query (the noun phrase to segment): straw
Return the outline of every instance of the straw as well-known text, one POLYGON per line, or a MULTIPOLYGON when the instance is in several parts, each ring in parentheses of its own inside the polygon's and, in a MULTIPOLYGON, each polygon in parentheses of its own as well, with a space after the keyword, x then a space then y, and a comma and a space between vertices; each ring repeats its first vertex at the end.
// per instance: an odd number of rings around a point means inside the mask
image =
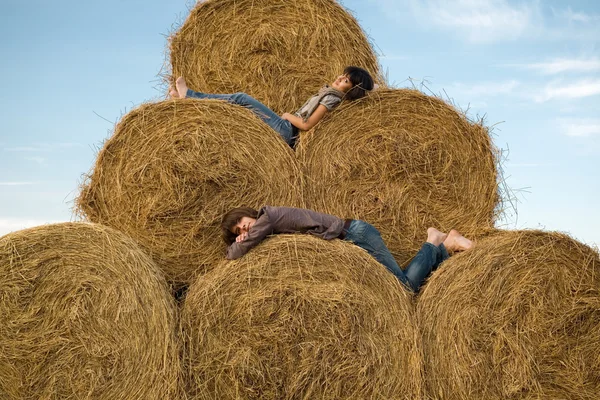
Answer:
POLYGON ((175 306, 162 273, 131 239, 116 231, 98 225, 79 223, 64 223, 33 228, 13 233, 0 238, 0 398, 8 399, 169 399, 178 397, 180 366, 175 338, 175 306))
POLYGON ((421 373, 422 361, 410 295, 397 279, 363 250, 352 244, 339 240, 328 241, 308 235, 278 235, 265 241, 238 260, 223 263, 191 285, 182 310, 182 330, 184 342, 183 362, 185 366, 187 392, 190 399, 410 399, 420 398, 422 381, 421 373))

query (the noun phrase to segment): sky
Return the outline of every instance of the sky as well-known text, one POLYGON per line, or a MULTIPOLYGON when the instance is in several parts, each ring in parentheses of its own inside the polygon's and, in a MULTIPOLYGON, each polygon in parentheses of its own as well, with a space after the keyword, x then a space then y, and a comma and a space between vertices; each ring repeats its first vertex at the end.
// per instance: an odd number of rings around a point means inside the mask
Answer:
MULTIPOLYGON (((389 82, 398 87, 417 87, 452 101, 472 118, 483 117, 492 130, 495 145, 502 150, 504 183, 512 200, 498 226, 509 229, 533 228, 566 232, 584 243, 600 246, 600 213, 597 208, 600 191, 600 1, 490 0, 344 0, 340 2, 351 11, 373 43, 389 82)), ((105 0, 101 2, 66 0, 0 0, 0 38, 2 89, 0 93, 0 107, 3 123, 0 132, 0 234, 47 223, 74 220, 72 206, 84 173, 90 171, 102 142, 108 138, 121 116, 142 103, 163 97, 159 75, 163 69, 168 36, 185 18, 195 2, 187 0, 105 0)), ((324 77, 325 84, 335 77, 324 77)))

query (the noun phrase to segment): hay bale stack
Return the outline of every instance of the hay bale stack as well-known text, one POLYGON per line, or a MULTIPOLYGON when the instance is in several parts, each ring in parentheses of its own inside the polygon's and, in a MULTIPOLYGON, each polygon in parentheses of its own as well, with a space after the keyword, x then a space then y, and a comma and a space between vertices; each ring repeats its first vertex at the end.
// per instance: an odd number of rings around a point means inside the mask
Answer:
POLYGON ((470 237, 477 237, 493 226, 499 199, 496 180, 496 161, 491 140, 486 128, 468 121, 465 116, 443 101, 415 90, 401 89, 376 91, 368 97, 343 106, 318 125, 315 129, 301 136, 297 152, 307 174, 305 200, 309 208, 343 217, 363 219, 375 225, 400 264, 406 264, 419 249, 430 225, 446 231, 454 227, 470 237))
POLYGON ((13 233, 0 238, 0 399, 173 399, 178 397, 180 365, 175 337, 175 306, 161 271, 139 248, 134 241, 119 232, 98 225, 78 223, 64 223, 34 228, 13 233))
POLYGON ((184 99, 144 105, 126 115, 117 126, 114 134, 106 143, 77 201, 78 210, 91 221, 111 226, 128 234, 148 250, 173 283, 188 283, 196 273, 204 272, 223 258, 225 249, 218 226, 222 215, 232 208, 242 206, 259 207, 265 204, 293 206, 302 206, 301 179, 299 168, 291 150, 277 134, 248 110, 220 101, 184 99))
POLYGON ((199 279, 190 288, 181 314, 184 343, 183 362, 185 366, 187 392, 190 399, 418 399, 421 392, 421 355, 410 295, 387 270, 364 251, 347 242, 336 240, 330 242, 307 235, 278 235, 265 241, 239 260, 224 263, 199 279))
POLYGON ((293 112, 298 108, 323 85, 332 81, 349 65, 355 65, 365 68, 382 84, 377 59, 362 29, 350 14, 333 0, 211 0, 198 3, 180 29, 171 37, 170 56, 172 71, 171 80, 179 76, 185 77, 189 87, 197 91, 216 93, 246 92, 259 100, 278 113, 293 112))
POLYGON ((481 242, 471 251, 452 257, 430 279, 418 301, 418 313, 423 334, 428 394, 433 399, 597 399, 600 389, 600 260, 597 252, 563 234, 534 231, 501 232, 481 242))

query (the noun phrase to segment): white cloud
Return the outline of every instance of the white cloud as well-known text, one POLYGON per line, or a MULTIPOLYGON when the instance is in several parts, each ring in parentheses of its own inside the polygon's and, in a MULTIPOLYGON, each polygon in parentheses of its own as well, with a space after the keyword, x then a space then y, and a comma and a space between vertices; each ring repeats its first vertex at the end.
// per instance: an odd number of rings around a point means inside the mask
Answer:
POLYGON ((0 186, 18 186, 33 185, 37 183, 38 182, 24 181, 7 181, 3 182, 0 182, 0 186))
POLYGON ((541 163, 507 163, 506 166, 509 167, 518 167, 518 168, 522 167, 529 168, 546 167, 550 166, 553 164, 541 163))
POLYGON ((523 68, 535 70, 547 75, 556 74, 566 72, 588 72, 600 70, 600 59, 596 58, 592 59, 575 59, 559 58, 551 61, 527 64, 510 64, 509 66, 523 67, 523 68))
POLYGON ((3 218, 0 218, 0 236, 2 236, 12 232, 17 231, 28 228, 42 225, 51 223, 64 222, 66 221, 51 221, 31 219, 4 218, 3 218))
POLYGON ((558 82, 554 82, 547 85, 542 91, 542 92, 534 97, 536 102, 543 102, 555 99, 572 99, 592 96, 600 94, 600 79, 591 80, 591 79, 577 81, 576 82, 565 84, 558 82))
POLYGON ((397 60, 408 60, 409 58, 408 56, 392 55, 393 54, 387 55, 383 54, 385 55, 380 56, 379 59, 384 60, 388 60, 392 61, 397 60))
POLYGON ((24 157, 24 159, 28 161, 32 161, 40 165, 40 166, 45 165, 46 165, 46 158, 42 157, 24 157))
POLYGON ((50 152, 63 149, 66 149, 82 147, 84 146, 80 143, 71 143, 68 142, 64 143, 56 143, 52 144, 46 143, 36 143, 32 145, 24 146, 8 147, 4 149, 5 151, 16 152, 50 152))
POLYGON ((512 93, 516 88, 520 86, 520 82, 513 80, 497 82, 482 82, 477 84, 469 85, 461 83, 454 83, 448 93, 450 96, 455 91, 462 95, 475 96, 492 96, 512 93))
POLYGON ((552 7, 552 11, 554 16, 565 19, 569 22, 576 23, 588 23, 600 21, 600 15, 589 14, 582 12, 576 12, 572 10, 570 6, 566 9, 558 10, 552 7))
POLYGON ((600 136, 600 119, 584 118, 578 119, 558 119, 557 121, 559 125, 567 136, 576 137, 589 137, 597 135, 600 136))
MULTIPOLYGON (((525 3, 518 6, 509 4, 507 0, 458 0, 454 1, 438 0, 410 0, 411 8, 416 15, 424 23, 432 23, 444 29, 450 30, 464 36, 471 42, 488 42, 510 40, 518 38, 533 25, 537 12, 535 3, 525 3)), ((395 2, 387 1, 388 7, 394 6, 395 2)))

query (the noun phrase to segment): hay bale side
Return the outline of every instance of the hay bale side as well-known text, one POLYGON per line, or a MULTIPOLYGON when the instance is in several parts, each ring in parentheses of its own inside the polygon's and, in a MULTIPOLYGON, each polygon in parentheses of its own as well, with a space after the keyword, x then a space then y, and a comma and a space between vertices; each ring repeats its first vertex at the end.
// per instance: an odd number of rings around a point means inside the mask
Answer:
POLYGON ((185 370, 187 393, 190 399, 411 399, 420 398, 422 360, 410 295, 392 274, 360 248, 340 240, 327 241, 308 235, 278 235, 265 241, 239 260, 223 263, 191 285, 181 314, 184 345, 183 360, 185 370))
POLYGON ((514 231, 499 233, 481 242, 472 250, 448 259, 432 276, 418 300, 418 314, 422 330, 426 363, 427 391, 430 398, 443 399, 597 399, 600 392, 600 259, 597 252, 563 234, 534 231, 514 231))
POLYGON ((188 283, 197 272, 202 274, 223 258, 225 250, 219 227, 222 215, 231 209, 238 206, 260 207, 265 204, 292 206, 302 206, 302 185, 300 169, 289 146, 271 129, 248 110, 220 101, 185 99, 143 105, 124 116, 116 127, 114 135, 106 142, 77 200, 78 211, 91 221, 107 225, 126 233, 140 243, 152 256, 173 283, 188 283))
POLYGON ((285 0, 212 0, 198 3, 179 30, 171 37, 170 44, 171 80, 179 76, 184 76, 190 88, 197 91, 216 93, 246 92, 261 101, 279 114, 295 111, 324 84, 332 82, 348 65, 356 65, 367 69, 379 83, 383 84, 376 57, 363 31, 354 18, 342 7, 332 0, 296 0, 292 2, 285 0))
POLYGON ((180 363, 176 341, 175 305, 161 271, 139 248, 134 241, 119 232, 98 225, 78 223, 65 223, 34 228, 13 233, 0 238, 0 399, 11 399, 173 399, 179 396, 180 363))
POLYGON ((489 230, 494 224, 500 199, 497 184, 496 159, 492 142, 486 128, 468 121, 463 114, 440 99, 425 95, 417 90, 402 89, 375 91, 371 96, 341 107, 329 116, 314 129, 301 136, 297 152, 306 173, 305 200, 309 208, 347 218, 363 219, 376 226, 400 265, 407 263, 420 248, 428 227, 433 226, 445 231, 456 228, 469 237, 476 238, 489 230))

